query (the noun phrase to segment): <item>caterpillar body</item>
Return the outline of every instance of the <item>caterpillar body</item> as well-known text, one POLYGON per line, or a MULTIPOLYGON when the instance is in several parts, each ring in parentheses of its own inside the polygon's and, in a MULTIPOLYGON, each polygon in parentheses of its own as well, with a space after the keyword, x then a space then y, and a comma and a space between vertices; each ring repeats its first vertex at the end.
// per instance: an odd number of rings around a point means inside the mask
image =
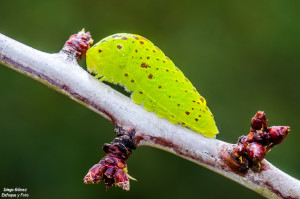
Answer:
POLYGON ((143 37, 138 35, 124 33, 120 33, 105 38, 97 43, 87 51, 86 59, 88 71, 104 81, 116 83, 124 86, 126 90, 132 92, 131 98, 135 103, 140 104, 148 111, 155 111, 158 117, 166 118, 173 124, 179 123, 207 137, 214 137, 218 132, 213 116, 206 104, 206 100, 200 95, 190 81, 184 75, 164 53, 150 41, 143 37))

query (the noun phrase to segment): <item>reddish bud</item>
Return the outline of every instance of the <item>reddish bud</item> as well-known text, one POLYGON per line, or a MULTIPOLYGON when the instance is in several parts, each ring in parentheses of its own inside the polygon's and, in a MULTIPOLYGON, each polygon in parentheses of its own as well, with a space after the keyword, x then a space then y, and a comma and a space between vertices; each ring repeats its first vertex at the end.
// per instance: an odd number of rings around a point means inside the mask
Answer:
POLYGON ((87 50, 90 48, 90 44, 94 43, 93 42, 93 41, 89 32, 85 33, 84 29, 77 34, 71 35, 67 42, 65 44, 62 50, 60 51, 62 52, 73 55, 78 61, 85 57, 86 55, 87 50))
POLYGON ((127 173, 124 172, 123 169, 118 169, 115 174, 114 176, 115 182, 117 185, 118 186, 126 190, 129 190, 130 186, 129 187, 129 182, 127 173))
POLYGON ((244 154, 245 150, 245 148, 243 144, 238 144, 237 148, 236 148, 234 153, 236 157, 239 157, 244 154))
POLYGON ((102 180, 105 181, 106 187, 106 189, 110 188, 111 186, 115 184, 125 190, 129 190, 129 176, 127 172, 127 166, 123 159, 111 156, 107 156, 102 159, 101 159, 100 163, 96 164, 90 169, 88 173, 85 177, 84 179, 84 183, 89 184, 93 184, 101 182, 102 180))
POLYGON ((279 144, 283 141, 290 131, 289 126, 273 126, 269 128, 268 129, 268 134, 270 135, 272 143, 275 145, 279 144))
POLYGON ((262 143, 264 139, 264 132, 263 131, 259 131, 259 130, 255 132, 253 136, 253 142, 255 142, 262 143))
POLYGON ((262 111, 258 111, 255 116, 251 119, 251 127, 255 130, 259 130, 267 128, 268 120, 267 120, 264 112, 262 111))
POLYGON ((243 136, 239 137, 237 146, 234 151, 234 155, 241 166, 240 169, 242 170, 256 166, 259 170, 261 161, 265 158, 266 154, 270 151, 272 147, 282 142, 288 134, 290 130, 288 126, 274 126, 267 128, 268 121, 263 111, 258 111, 255 115, 251 120, 251 125, 250 132, 247 136, 243 136))
POLYGON ((92 184, 99 183, 102 179, 103 181, 103 173, 106 169, 106 166, 99 164, 95 164, 89 171, 87 175, 86 175, 84 179, 84 183, 88 184, 92 184))
POLYGON ((248 145, 246 149, 247 149, 247 153, 249 158, 255 163, 257 163, 261 161, 265 156, 265 150, 262 145, 259 144, 255 142, 253 142, 248 145))
POLYGON ((113 178, 115 171, 116 167, 112 166, 108 166, 108 167, 104 174, 107 178, 113 178))
POLYGON ((103 149, 107 155, 99 161, 100 162, 92 167, 87 174, 84 179, 84 183, 89 184, 99 183, 101 181, 105 181, 106 189, 110 188, 113 185, 117 185, 125 190, 129 190, 129 179, 136 180, 127 173, 127 167, 126 162, 128 158, 129 158, 131 154, 133 149, 135 149, 134 138, 135 131, 121 133, 122 128, 116 128, 118 133, 116 138, 109 144, 104 144, 103 149))

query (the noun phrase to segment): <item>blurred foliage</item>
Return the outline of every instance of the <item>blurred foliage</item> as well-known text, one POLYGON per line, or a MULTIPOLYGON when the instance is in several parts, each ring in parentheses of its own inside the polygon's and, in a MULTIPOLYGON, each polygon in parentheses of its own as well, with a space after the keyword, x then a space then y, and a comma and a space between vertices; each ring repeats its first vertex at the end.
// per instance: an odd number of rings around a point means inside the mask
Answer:
MULTIPOLYGON (((193 83, 206 99, 211 110, 214 114, 220 133, 216 138, 229 142, 235 143, 240 135, 248 133, 251 118, 257 110, 265 110, 271 125, 290 125, 292 131, 284 143, 272 150, 267 159, 279 168, 296 178, 300 178, 299 142, 300 138, 299 107, 299 69, 300 1, 197 1, 188 0, 184 1, 132 0, 122 1, 80 0, 66 1, 16 0, 12 1, 1 1, 0 24, 0 32, 23 43, 46 52, 58 52, 68 37, 84 28, 91 32, 95 41, 114 33, 123 32, 140 34, 151 40, 165 52, 193 83)), ((31 198, 203 198, 261 198, 259 195, 223 177, 190 162, 160 150, 142 147, 135 151, 128 163, 130 174, 140 181, 131 183, 131 191, 126 192, 116 187, 106 192, 103 185, 85 185, 82 180, 88 169, 104 155, 100 147, 114 138, 113 125, 106 120, 80 105, 37 82, 0 65, 0 187, 2 192, 4 187, 8 188, 21 187, 27 188, 31 198)))

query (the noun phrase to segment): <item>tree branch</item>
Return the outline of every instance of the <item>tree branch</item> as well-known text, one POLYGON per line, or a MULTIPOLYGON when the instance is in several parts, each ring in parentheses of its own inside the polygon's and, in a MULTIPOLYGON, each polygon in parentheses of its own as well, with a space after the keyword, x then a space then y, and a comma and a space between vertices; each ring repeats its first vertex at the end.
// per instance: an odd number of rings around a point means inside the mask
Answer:
POLYGON ((134 138, 136 146, 150 146, 164 150, 184 158, 205 167, 230 179, 268 198, 300 198, 300 181, 284 173, 265 160, 261 162, 261 170, 256 172, 250 169, 245 172, 241 172, 237 162, 232 154, 236 145, 226 143, 216 139, 207 138, 195 132, 181 126, 172 124, 165 119, 158 118, 154 113, 144 110, 142 106, 134 104, 129 98, 123 95, 106 85, 98 81, 78 65, 75 57, 63 51, 55 54, 50 54, 39 51, 18 42, 0 34, 0 63, 18 72, 28 76, 65 95, 95 112, 109 120, 114 124, 129 132, 135 129, 135 136, 134 138))

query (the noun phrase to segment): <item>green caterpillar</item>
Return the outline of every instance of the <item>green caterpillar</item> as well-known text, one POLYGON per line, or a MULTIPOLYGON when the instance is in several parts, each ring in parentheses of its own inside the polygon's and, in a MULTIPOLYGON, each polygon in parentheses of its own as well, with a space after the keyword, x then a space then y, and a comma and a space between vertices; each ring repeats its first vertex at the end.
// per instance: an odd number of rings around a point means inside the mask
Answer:
POLYGON ((208 137, 214 137, 218 132, 213 116, 207 106, 205 100, 197 91, 190 81, 184 75, 164 53, 150 41, 141 36, 132 34, 122 33, 107 37, 103 39, 88 50, 86 57, 88 71, 93 74, 102 81, 112 82, 123 85, 127 91, 133 92, 131 96, 133 101, 138 104, 142 104, 147 111, 154 111, 160 118, 166 118, 173 124, 179 123, 183 126, 187 126, 191 129, 196 131, 208 137))

